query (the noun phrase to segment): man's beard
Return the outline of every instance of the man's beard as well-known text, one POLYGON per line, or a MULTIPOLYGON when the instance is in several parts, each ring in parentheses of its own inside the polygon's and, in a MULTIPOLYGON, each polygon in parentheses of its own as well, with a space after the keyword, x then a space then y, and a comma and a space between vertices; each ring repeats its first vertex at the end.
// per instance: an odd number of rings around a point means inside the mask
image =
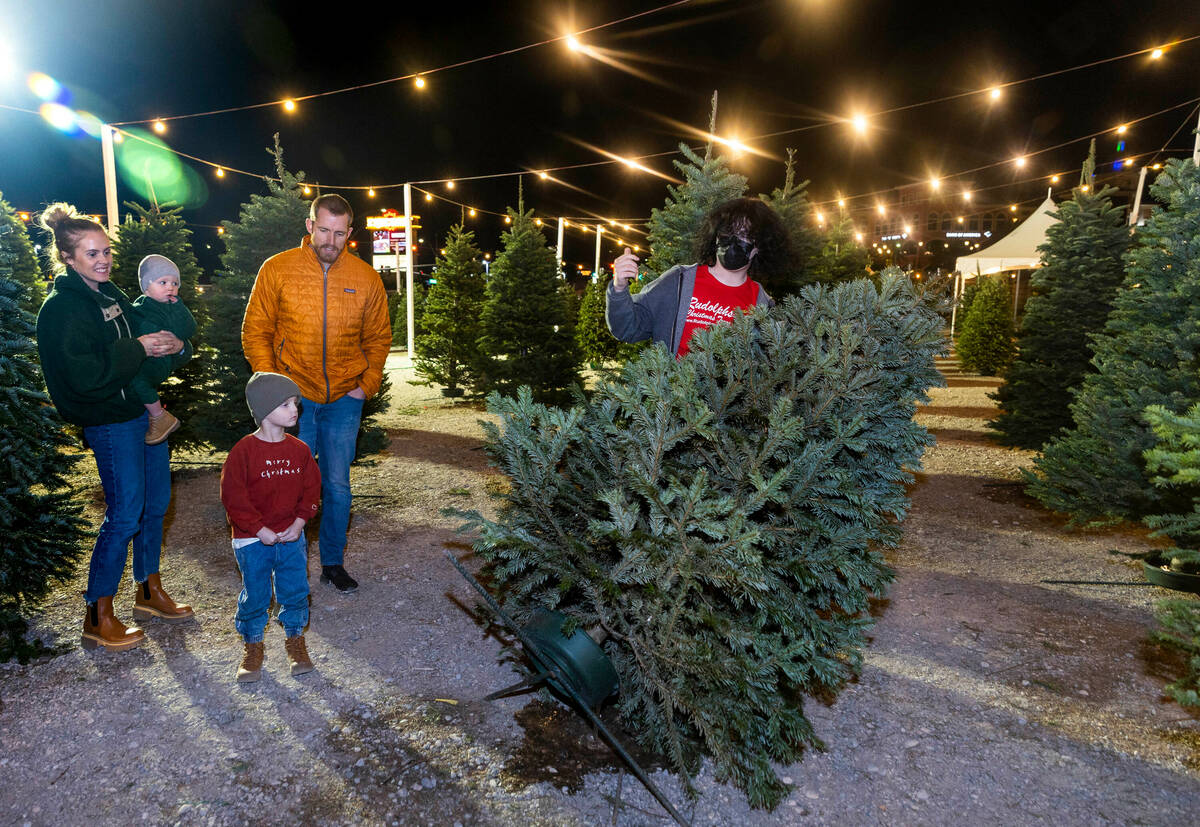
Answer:
POLYGON ((340 252, 337 248, 332 246, 324 247, 316 247, 315 250, 319 259, 325 263, 330 264, 335 262, 340 252))

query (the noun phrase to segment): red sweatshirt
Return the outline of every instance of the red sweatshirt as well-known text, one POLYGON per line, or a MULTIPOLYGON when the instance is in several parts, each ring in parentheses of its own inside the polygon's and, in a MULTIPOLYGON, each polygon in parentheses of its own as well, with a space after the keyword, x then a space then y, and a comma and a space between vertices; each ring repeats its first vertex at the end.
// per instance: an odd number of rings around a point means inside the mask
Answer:
POLYGON ((267 442, 250 433, 240 440, 230 451, 222 469, 220 484, 220 494, 231 524, 234 538, 254 538, 262 527, 266 527, 277 533, 286 530, 297 517, 309 522, 316 513, 320 502, 321 480, 319 468, 308 447, 296 437, 286 434, 281 442, 267 442))

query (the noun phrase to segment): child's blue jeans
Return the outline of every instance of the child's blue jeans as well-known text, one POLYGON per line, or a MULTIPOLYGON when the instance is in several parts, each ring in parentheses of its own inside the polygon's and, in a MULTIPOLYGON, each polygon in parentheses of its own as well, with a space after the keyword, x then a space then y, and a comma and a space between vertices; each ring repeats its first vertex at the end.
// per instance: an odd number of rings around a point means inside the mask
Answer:
POLYGON ((246 643, 262 642, 269 617, 273 578, 275 598, 280 607, 278 618, 288 638, 303 634, 309 618, 306 539, 302 536, 294 542, 281 542, 268 546, 258 541, 234 550, 237 562, 242 574, 243 588, 239 597, 235 621, 235 627, 246 643))

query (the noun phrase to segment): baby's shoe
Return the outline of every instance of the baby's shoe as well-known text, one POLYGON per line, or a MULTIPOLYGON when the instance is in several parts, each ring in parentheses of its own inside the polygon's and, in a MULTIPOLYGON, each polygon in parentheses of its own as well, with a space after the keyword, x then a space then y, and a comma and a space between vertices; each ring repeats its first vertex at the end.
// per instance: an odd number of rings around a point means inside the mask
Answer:
POLYGON ((160 443, 167 439, 168 435, 180 427, 180 421, 169 412, 164 410, 159 417, 150 416, 149 424, 145 438, 145 444, 152 445, 160 443))

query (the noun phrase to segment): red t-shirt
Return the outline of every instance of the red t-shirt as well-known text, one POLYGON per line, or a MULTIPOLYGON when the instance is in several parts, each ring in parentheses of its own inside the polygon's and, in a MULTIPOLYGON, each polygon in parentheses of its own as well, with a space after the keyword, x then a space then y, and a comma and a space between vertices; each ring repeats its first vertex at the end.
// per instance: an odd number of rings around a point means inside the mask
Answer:
POLYGON ((732 321, 735 311, 754 307, 758 299, 759 285, 749 278, 741 285, 733 287, 722 284, 711 273, 707 266, 701 265, 697 268, 695 284, 684 324, 677 355, 681 357, 688 352, 690 339, 695 331, 720 323, 732 321))
POLYGON ((309 522, 315 515, 320 501, 321 477, 318 465, 305 443, 287 433, 281 442, 267 442, 251 434, 240 440, 230 451, 222 469, 220 484, 220 494, 231 524, 234 538, 253 538, 261 528, 266 527, 278 533, 287 529, 297 517, 309 522))

